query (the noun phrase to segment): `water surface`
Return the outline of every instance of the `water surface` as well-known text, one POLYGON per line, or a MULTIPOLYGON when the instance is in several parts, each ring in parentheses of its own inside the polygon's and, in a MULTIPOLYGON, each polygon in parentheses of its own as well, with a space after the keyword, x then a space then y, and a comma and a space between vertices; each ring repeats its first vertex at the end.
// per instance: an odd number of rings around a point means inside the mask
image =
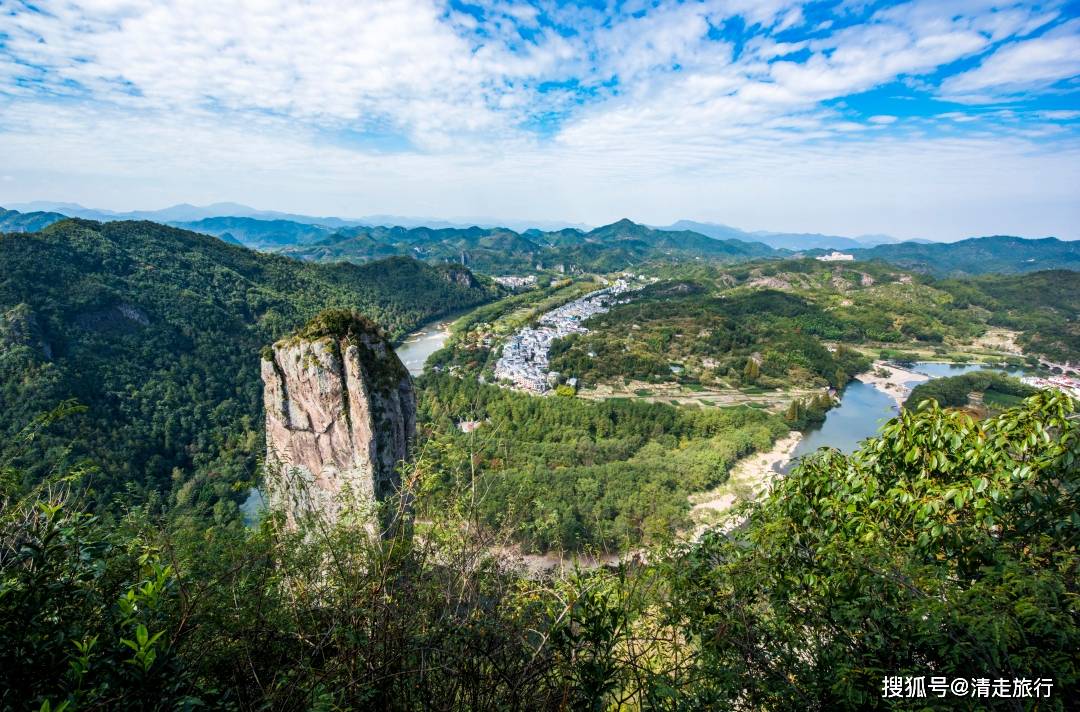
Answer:
MULTIPOLYGON (((875 435, 883 424, 897 415, 898 410, 893 398, 877 388, 857 380, 848 384, 842 394, 840 404, 827 412, 825 423, 804 431, 804 438, 793 452, 792 461, 821 447, 832 447, 849 454, 858 448, 860 442, 875 435)), ((1024 375, 1025 369, 976 363, 958 364, 939 362, 918 362, 910 366, 909 370, 928 376, 932 379, 960 375, 981 370, 993 370, 1016 376, 1024 375)), ((789 471, 790 464, 783 469, 789 471)), ((916 380, 908 385, 918 384, 916 380)))
POLYGON ((423 372, 424 365, 429 357, 444 346, 450 335, 450 326, 457 317, 453 317, 430 323, 409 334, 395 350, 398 356, 406 367, 411 375, 418 376, 423 372))
POLYGON ((819 426, 805 431, 804 436, 793 452, 793 459, 815 451, 821 447, 834 447, 846 453, 853 452, 861 441, 875 434, 883 423, 897 414, 895 400, 884 392, 868 384, 856 380, 848 384, 843 392, 840 404, 827 412, 825 421, 819 426))

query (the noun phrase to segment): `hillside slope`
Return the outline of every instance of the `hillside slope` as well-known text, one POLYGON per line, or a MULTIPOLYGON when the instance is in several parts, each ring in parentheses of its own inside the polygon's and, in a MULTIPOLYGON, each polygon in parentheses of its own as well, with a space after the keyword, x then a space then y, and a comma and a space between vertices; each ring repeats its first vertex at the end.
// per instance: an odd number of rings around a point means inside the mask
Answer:
MULTIPOLYGON (((460 267, 434 266, 401 257, 367 265, 317 265, 254 252, 202 235, 147 222, 99 223, 68 219, 38 233, 0 235, 0 437, 6 441, 35 416, 70 398, 89 406, 88 414, 62 422, 51 439, 38 441, 29 458, 74 439, 73 457, 88 456, 112 473, 109 481, 95 483, 100 495, 110 493, 130 481, 148 490, 186 487, 179 472, 212 479, 214 495, 228 494, 230 482, 250 476, 256 456, 263 450, 259 350, 327 307, 358 308, 395 338, 435 316, 485 301, 500 292, 460 267)), ((40 476, 40 465, 30 463, 29 472, 40 476)))

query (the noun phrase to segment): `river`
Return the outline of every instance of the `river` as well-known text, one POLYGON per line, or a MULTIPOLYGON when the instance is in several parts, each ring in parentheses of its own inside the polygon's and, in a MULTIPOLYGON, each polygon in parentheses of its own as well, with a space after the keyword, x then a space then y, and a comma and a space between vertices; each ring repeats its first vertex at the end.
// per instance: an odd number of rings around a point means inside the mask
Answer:
POLYGON ((455 315, 426 325, 408 335, 395 350, 398 356, 411 375, 418 376, 423 372, 424 365, 429 357, 444 346, 450 335, 450 325, 461 315, 455 315))
MULTIPOLYGON (((857 380, 848 384, 842 394, 840 404, 828 412, 825 421, 819 426, 805 431, 803 439, 792 453, 792 461, 801 456, 811 453, 824 446, 836 448, 846 453, 853 452, 861 441, 876 434, 880 426, 897 414, 896 403, 892 397, 875 387, 857 380)), ((936 362, 918 362, 908 369, 928 376, 932 379, 963 374, 983 369, 1000 371, 1013 375, 1023 375, 1023 369, 1009 369, 983 364, 955 364, 936 362)), ((790 469, 790 463, 785 469, 790 469)))

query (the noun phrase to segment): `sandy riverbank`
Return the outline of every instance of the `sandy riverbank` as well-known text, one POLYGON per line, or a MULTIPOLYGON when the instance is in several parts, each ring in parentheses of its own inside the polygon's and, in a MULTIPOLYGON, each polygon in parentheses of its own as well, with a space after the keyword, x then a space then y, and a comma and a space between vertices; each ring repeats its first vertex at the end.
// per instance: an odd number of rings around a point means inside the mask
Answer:
POLYGON ((898 406, 902 406, 904 402, 910 394, 911 390, 910 384, 914 382, 922 382, 930 380, 928 376, 881 361, 874 361, 871 370, 856 376, 858 380, 871 386, 885 393, 894 399, 898 406), (882 371, 887 375, 879 375, 882 371))
POLYGON ((728 481, 716 489, 691 496, 691 518, 696 524, 693 534, 695 539, 724 512, 741 502, 755 500, 764 494, 782 467, 787 464, 802 437, 802 433, 792 430, 788 435, 776 441, 770 450, 752 455, 737 462, 730 472, 728 481))

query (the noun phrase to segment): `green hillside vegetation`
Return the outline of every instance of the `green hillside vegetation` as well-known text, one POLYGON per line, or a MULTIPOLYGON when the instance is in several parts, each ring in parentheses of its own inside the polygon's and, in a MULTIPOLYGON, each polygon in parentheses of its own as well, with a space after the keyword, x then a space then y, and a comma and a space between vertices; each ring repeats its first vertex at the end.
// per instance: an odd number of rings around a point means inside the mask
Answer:
POLYGON ((688 527, 689 493, 722 485, 736 459, 766 448, 790 429, 783 419, 752 408, 688 409, 631 400, 611 399, 596 403, 570 398, 538 398, 448 375, 427 375, 422 381, 421 419, 429 429, 421 460, 432 473, 417 507, 419 516, 428 517, 468 493, 481 493, 471 503, 479 520, 491 528, 508 527, 512 539, 528 551, 624 551, 642 544, 670 539, 678 529, 688 527), (455 424, 464 420, 483 424, 472 433, 462 433, 455 424))
POLYGON ((1026 351, 1045 356, 1056 362, 1075 360, 1080 352, 1080 271, 1057 270, 1023 275, 986 276, 964 280, 951 280, 940 282, 937 286, 952 295, 956 309, 965 308, 977 312, 989 325, 1004 327, 1022 332, 1019 341, 1026 351))
POLYGON ((879 324, 871 307, 830 312, 807 298, 769 288, 729 292, 721 283, 719 287, 702 282, 660 282, 643 290, 629 302, 585 322, 591 332, 556 341, 551 350, 552 368, 562 374, 580 377, 588 385, 631 379, 655 382, 673 381, 716 387, 782 387, 793 383, 844 386, 853 375, 869 367, 869 360, 844 346, 830 351, 822 341, 861 342, 870 334, 883 336, 893 324, 879 324))
POLYGON ((1018 379, 993 371, 980 371, 961 375, 933 379, 914 388, 905 403, 905 408, 916 408, 923 400, 934 399, 941 407, 959 407, 969 404, 969 393, 983 393, 987 404, 1002 403, 1014 403, 1037 392, 1035 388, 1025 385, 1018 379))
POLYGON ((972 349, 973 340, 991 327, 1018 330, 1024 350, 1060 361, 1072 359, 1080 352, 1080 272, 1062 271, 943 280, 913 275, 882 263, 831 264, 805 259, 758 262, 727 266, 701 264, 661 266, 651 271, 665 279, 641 291, 628 302, 586 322, 589 333, 556 341, 551 350, 552 370, 583 379, 586 385, 628 383, 631 379, 655 383, 670 382, 715 388, 781 387, 793 384, 841 385, 870 364, 849 346, 877 353, 947 353, 972 349))
POLYGON ((860 260, 882 260, 901 267, 938 276, 980 275, 990 273, 1021 273, 1059 269, 1080 270, 1080 241, 1062 241, 1055 238, 1029 239, 1007 236, 993 236, 963 240, 952 243, 923 243, 909 242, 885 245, 851 251, 860 260))
MULTIPOLYGON (((882 696, 886 676, 1052 680, 1048 695, 1023 701, 1043 710, 1069 710, 1080 696, 1080 621, 1076 609, 1080 564, 1080 421, 1071 417, 1075 404, 1059 394, 1042 393, 998 417, 977 422, 963 414, 934 408, 904 413, 851 457, 827 450, 805 459, 757 505, 748 505, 746 525, 677 548, 655 548, 619 566, 549 577, 531 576, 498 562, 491 549, 502 541, 474 514, 471 495, 429 512, 423 536, 371 546, 364 530, 343 524, 325 532, 290 532, 273 516, 253 530, 165 506, 154 498, 91 514, 76 472, 61 467, 49 484, 26 490, 18 468, 0 460, 0 705, 16 709, 431 710, 662 709, 879 710, 908 708, 882 696)), ((1013 709, 1016 699, 941 699, 949 709, 1013 709)), ((427 480, 452 476, 436 470, 417 471, 421 498, 427 480)), ((912 708, 938 705, 931 697, 913 701, 912 708)))
POLYGON ((7 442, 33 417, 71 398, 90 408, 84 415, 67 420, 54 436, 39 438, 27 454, 24 472, 32 479, 43 476, 44 455, 64 445, 69 461, 87 457, 108 473, 93 480, 94 491, 103 500, 131 485, 142 491, 172 492, 182 501, 196 506, 219 502, 223 513, 232 506, 233 484, 252 479, 256 459, 264 453, 259 350, 330 306, 361 310, 394 338, 437 316, 487 301, 502 293, 459 267, 429 265, 402 257, 363 266, 306 264, 229 245, 214 238, 150 223, 66 220, 37 233, 0 235, 0 438, 7 442))

